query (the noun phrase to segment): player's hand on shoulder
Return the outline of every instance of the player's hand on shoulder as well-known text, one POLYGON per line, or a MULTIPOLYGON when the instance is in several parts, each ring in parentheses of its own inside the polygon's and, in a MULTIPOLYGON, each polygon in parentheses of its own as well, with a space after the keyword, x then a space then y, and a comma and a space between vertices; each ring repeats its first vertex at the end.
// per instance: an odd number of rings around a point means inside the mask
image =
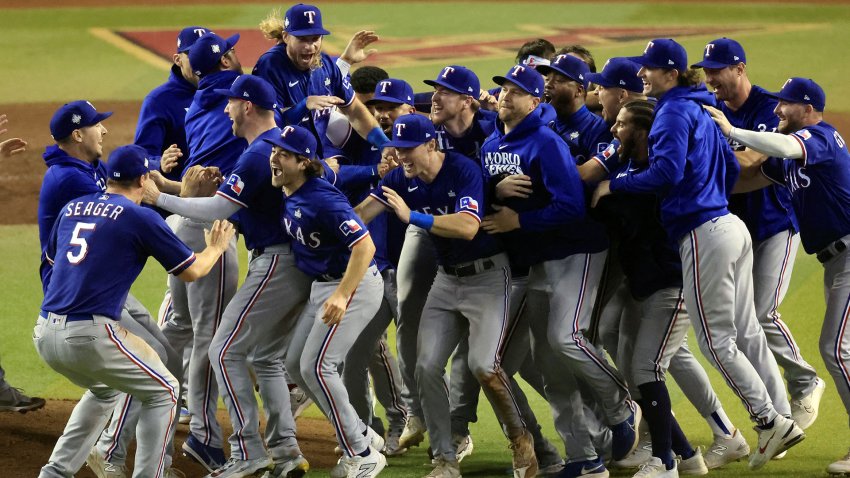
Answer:
POLYGON ((731 124, 725 116, 723 112, 718 109, 708 105, 703 105, 703 107, 711 116, 720 129, 724 136, 729 136, 731 132, 732 126, 731 124))
POLYGON ((339 168, 340 166, 337 157, 331 157, 323 159, 328 166, 335 174, 339 174, 339 168))
POLYGON ((325 95, 314 95, 312 96, 308 96, 306 100, 306 105, 309 110, 319 110, 339 105, 343 105, 345 102, 340 97, 325 95))
POLYGON ((216 248, 223 252, 228 248, 230 242, 235 234, 235 229, 232 223, 226 220, 215 220, 210 230, 205 229, 204 233, 207 246, 216 248))
POLYGON ((528 175, 515 174, 513 175, 509 175, 496 184, 496 197, 501 200, 513 197, 526 198, 533 192, 531 179, 528 175))
POLYGON ((329 326, 333 326, 340 323, 346 311, 349 300, 337 289, 328 299, 323 306, 323 312, 322 319, 325 324, 329 326))
POLYGON ((362 30, 355 33, 349 42, 346 48, 340 57, 342 60, 351 65, 364 61, 371 55, 378 51, 375 49, 366 50, 367 47, 381 38, 373 31, 362 30))
POLYGON ((164 173, 169 173, 178 165, 179 161, 183 154, 179 147, 175 144, 173 144, 163 152, 161 157, 160 170, 164 173))

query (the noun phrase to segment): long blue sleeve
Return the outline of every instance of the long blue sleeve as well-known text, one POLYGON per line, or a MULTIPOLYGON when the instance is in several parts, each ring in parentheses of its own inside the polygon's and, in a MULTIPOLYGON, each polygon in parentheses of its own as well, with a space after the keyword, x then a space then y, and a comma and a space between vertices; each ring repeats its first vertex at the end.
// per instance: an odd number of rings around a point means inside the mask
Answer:
POLYGON ((690 125, 692 121, 688 117, 668 109, 657 116, 649 137, 650 150, 649 167, 641 173, 611 179, 610 190, 619 191, 634 193, 657 193, 664 194, 681 182, 684 177, 688 151, 690 125))
POLYGON ((543 142, 536 156, 539 167, 539 173, 546 190, 552 195, 548 204, 540 209, 532 210, 520 213, 519 217, 521 228, 530 231, 543 231, 585 218, 585 202, 582 184, 575 165, 566 143, 559 140, 543 142))

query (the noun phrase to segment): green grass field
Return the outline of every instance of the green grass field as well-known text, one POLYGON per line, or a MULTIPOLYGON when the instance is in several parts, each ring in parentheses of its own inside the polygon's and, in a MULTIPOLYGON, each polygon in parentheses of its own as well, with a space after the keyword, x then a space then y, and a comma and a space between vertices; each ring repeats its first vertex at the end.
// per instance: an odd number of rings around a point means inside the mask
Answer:
MULTIPOLYGON (((788 76, 807 76, 816 79, 827 91, 827 109, 831 112, 850 113, 850 89, 846 82, 846 65, 850 64, 850 6, 797 4, 699 4, 601 3, 597 4, 471 3, 437 4, 394 2, 374 5, 340 2, 322 6, 326 27, 341 34, 328 38, 329 47, 341 48, 351 32, 366 26, 392 38, 423 37, 475 42, 506 36, 546 36, 554 27, 597 27, 603 22, 607 27, 714 28, 716 32, 682 38, 694 63, 708 40, 726 35, 739 39, 747 50, 751 79, 769 89, 777 89, 788 76)), ((174 29, 194 23, 217 28, 253 28, 273 5, 237 4, 230 6, 178 6, 171 7, 24 9, 0 9, 0 48, 4 53, 4 74, 0 75, 0 104, 48 102, 55 103, 78 98, 97 100, 138 100, 164 79, 164 72, 91 35, 89 28, 126 29, 174 29)), ((823 311, 822 270, 816 260, 801 253, 794 271, 791 288, 781 309, 807 359, 821 372, 828 385, 818 422, 808 431, 808 439, 790 452, 786 460, 772 463, 759 472, 749 472, 742 462, 711 474, 719 476, 823 476, 825 465, 846 453, 849 440, 848 419, 818 353, 817 344, 823 311)), ((1 283, 0 357, 9 381, 30 393, 53 398, 78 398, 82 391, 42 364, 28 338, 42 297, 38 277, 38 239, 36 226, 0 226, 1 283)), ((483 399, 478 422, 471 427, 476 451, 463 465, 465 476, 501 476, 510 463, 509 451, 487 404, 483 399)), ((444 60, 416 63, 389 71, 423 88, 422 79, 434 77, 442 65, 459 62, 475 69, 486 88, 490 76, 503 73, 512 63, 512 53, 471 58, 449 55, 444 60)), ((675 386, 670 389, 678 419, 695 444, 705 445, 711 442, 710 431, 675 386)), ((165 282, 162 268, 150 263, 132 290, 153 311, 157 310, 165 282)), ((756 437, 742 407, 712 368, 709 372, 728 413, 753 444, 756 437)), ((600 65, 607 57, 639 54, 647 43, 644 37, 620 41, 606 40, 591 47, 600 65)), ((393 462, 382 476, 395 477, 423 476, 428 470, 423 448, 393 462)), ((528 395, 548 436, 554 437, 548 406, 532 391, 528 395)), ((319 416, 315 406, 309 413, 319 416)))

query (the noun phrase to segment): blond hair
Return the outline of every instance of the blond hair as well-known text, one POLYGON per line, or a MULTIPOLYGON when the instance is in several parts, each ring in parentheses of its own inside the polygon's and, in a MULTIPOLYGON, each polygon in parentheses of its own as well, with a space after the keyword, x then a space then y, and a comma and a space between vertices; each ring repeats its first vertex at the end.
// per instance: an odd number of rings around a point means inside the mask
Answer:
POLYGON ((273 9, 259 24, 260 30, 267 39, 274 40, 281 42, 283 41, 284 27, 284 21, 281 15, 280 9, 273 9))

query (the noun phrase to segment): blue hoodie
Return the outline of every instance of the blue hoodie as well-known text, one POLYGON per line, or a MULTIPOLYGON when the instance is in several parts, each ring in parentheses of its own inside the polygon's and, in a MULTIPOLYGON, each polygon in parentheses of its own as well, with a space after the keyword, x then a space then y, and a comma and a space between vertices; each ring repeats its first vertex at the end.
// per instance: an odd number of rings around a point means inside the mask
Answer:
MULTIPOLYGON (((589 233, 586 224, 586 204, 582 184, 575 162, 566 143, 543 122, 540 108, 536 108, 509 133, 505 135, 501 121, 483 144, 481 150, 481 161, 488 190, 492 191, 496 183, 508 175, 523 174, 531 176, 533 193, 527 198, 511 198, 503 203, 519 214, 520 229, 501 235, 512 261, 512 265, 531 266, 545 261, 561 259, 576 253, 593 253, 605 250, 608 246, 607 236, 589 233)), ((592 230, 601 232, 600 227, 592 230)))
POLYGON ((663 95, 657 104, 654 122, 649 134, 649 167, 643 171, 612 179, 609 188, 614 192, 643 193, 654 193, 661 196, 661 220, 671 239, 677 241, 697 227, 713 218, 728 214, 728 197, 737 178, 739 167, 733 152, 703 105, 714 105, 714 96, 701 84, 697 87, 674 87, 663 95))
POLYGON ((185 117, 196 90, 196 86, 185 80, 178 67, 174 65, 167 81, 154 89, 146 96, 142 104, 135 135, 134 143, 144 148, 151 156, 150 169, 160 169, 160 158, 163 151, 173 144, 177 145, 183 154, 179 164, 170 172, 163 176, 173 180, 180 180, 183 165, 188 161, 189 151, 185 129, 185 117))
POLYGON ((229 89, 240 73, 233 71, 219 71, 202 77, 199 82, 199 87, 187 112, 185 120, 186 136, 189 146, 189 159, 184 166, 184 171, 196 164, 206 167, 217 166, 225 178, 229 175, 239 157, 248 145, 245 139, 234 136, 230 119, 225 110, 229 98, 213 91, 215 89, 229 89))

